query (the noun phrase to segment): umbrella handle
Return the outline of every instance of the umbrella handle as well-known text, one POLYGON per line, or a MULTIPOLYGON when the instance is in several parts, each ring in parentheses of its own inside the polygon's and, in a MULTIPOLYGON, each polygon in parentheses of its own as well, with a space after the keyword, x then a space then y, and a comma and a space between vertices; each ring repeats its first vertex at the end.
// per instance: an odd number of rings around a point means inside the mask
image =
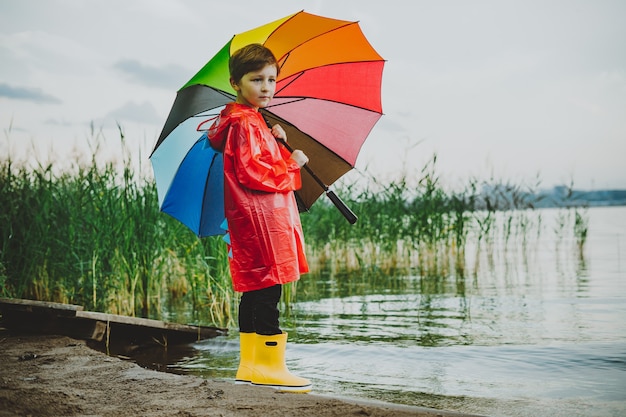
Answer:
MULTIPOLYGON (((315 181, 315 182, 321 186, 327 196, 346 219, 350 224, 355 224, 358 218, 350 208, 331 190, 329 188, 312 170, 306 163, 303 167, 311 176, 315 181)), ((293 149, 286 141, 282 139, 276 138, 276 140, 284 146, 285 146, 287 150, 293 153, 293 149)))
POLYGON ((352 211, 332 190, 327 190, 326 195, 333 203, 344 217, 351 224, 355 224, 358 218, 352 211))

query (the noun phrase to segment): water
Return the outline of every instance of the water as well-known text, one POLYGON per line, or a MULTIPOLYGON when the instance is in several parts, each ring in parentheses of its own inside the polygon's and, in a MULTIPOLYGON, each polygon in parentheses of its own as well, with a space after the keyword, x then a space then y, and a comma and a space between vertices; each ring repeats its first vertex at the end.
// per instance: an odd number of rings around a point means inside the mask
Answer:
MULTIPOLYGON (((283 328, 290 333, 286 362, 293 372, 311 379, 316 393, 355 398, 362 398, 493 416, 626 416, 626 207, 588 208, 589 233, 583 258, 578 255, 570 224, 565 232, 557 226, 565 211, 544 210, 527 214, 540 233, 530 231, 523 242, 496 243, 493 248, 467 251, 468 261, 465 277, 435 278, 406 277, 377 279, 305 277, 298 287, 298 301, 289 317, 283 319, 283 328)), ((238 334, 197 343, 193 354, 171 366, 175 369, 207 377, 232 379, 236 370, 238 355, 238 334)))

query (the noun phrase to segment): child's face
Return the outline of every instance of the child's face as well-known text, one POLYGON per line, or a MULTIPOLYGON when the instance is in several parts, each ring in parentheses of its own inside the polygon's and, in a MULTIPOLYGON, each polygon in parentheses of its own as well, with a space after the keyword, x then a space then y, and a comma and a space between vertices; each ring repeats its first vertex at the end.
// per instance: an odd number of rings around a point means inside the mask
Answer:
POLYGON ((276 86, 277 71, 275 65, 267 65, 259 71, 255 71, 244 74, 239 83, 234 83, 231 78, 231 85, 237 92, 237 103, 244 104, 256 109, 266 107, 272 99, 275 92, 276 86))

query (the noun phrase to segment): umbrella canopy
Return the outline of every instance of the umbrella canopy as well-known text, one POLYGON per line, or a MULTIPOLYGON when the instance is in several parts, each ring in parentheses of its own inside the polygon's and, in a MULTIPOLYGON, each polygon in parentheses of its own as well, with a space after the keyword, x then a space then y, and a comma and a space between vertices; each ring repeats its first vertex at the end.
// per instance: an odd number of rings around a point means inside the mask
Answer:
MULTIPOLYGON (((285 130, 291 147, 302 150, 309 158, 308 169, 302 172, 302 189, 296 193, 300 208, 306 210, 325 191, 309 172, 313 172, 325 185, 330 185, 354 167, 359 152, 370 131, 382 115, 381 98, 381 85, 384 60, 369 43, 357 23, 314 15, 302 11, 235 36, 195 75, 179 90, 169 115, 151 156, 161 208, 164 212, 181 164, 198 139, 199 122, 218 113, 222 106, 235 100, 236 94, 230 85, 228 63, 230 55, 242 47, 252 43, 260 43, 272 50, 281 68, 274 97, 269 106, 261 110, 270 124, 280 123, 285 130)), ((222 191, 209 187, 211 193, 222 191)))

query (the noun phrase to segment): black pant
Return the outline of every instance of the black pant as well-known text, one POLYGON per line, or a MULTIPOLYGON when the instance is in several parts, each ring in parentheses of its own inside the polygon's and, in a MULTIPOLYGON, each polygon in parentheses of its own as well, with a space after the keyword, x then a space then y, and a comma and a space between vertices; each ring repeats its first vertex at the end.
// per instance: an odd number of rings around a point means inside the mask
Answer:
POLYGON ((278 304, 280 300, 282 289, 281 285, 274 286, 254 291, 244 292, 241 297, 239 308, 239 324, 240 332, 245 333, 255 333, 263 335, 273 335, 283 333, 279 327, 279 315, 278 304))

